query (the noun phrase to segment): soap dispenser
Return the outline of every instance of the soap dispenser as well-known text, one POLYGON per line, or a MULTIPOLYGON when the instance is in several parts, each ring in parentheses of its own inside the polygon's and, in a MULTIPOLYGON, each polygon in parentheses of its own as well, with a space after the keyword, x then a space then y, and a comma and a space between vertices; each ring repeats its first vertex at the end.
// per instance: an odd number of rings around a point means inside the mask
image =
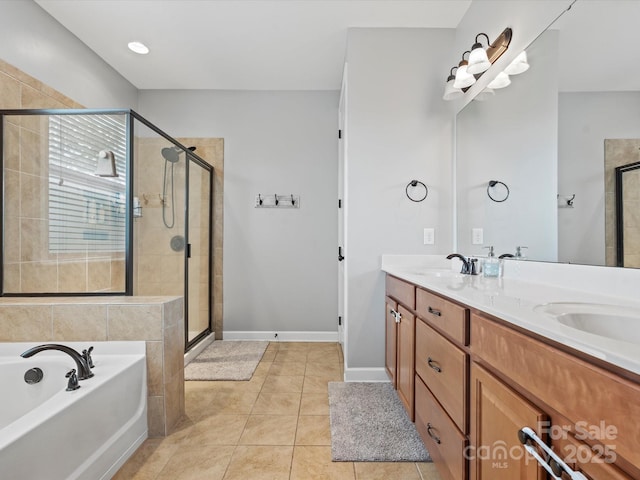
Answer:
POLYGON ((482 272, 484 277, 492 277, 496 278, 502 276, 502 260, 495 257, 494 248, 493 246, 483 247, 489 249, 487 257, 483 261, 482 268, 482 272))

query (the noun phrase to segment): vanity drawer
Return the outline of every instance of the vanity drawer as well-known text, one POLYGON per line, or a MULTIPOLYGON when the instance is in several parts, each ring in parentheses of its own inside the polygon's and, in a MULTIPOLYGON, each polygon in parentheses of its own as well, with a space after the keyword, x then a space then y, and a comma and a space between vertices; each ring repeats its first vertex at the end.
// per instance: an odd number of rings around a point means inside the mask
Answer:
POLYGON ((386 275, 386 294, 411 309, 415 309, 415 295, 416 287, 413 285, 390 275, 386 275))
POLYGON ((416 324, 416 371, 461 431, 466 433, 467 427, 466 403, 468 378, 468 358, 467 354, 419 319, 416 324))
POLYGON ((462 345, 468 345, 468 310, 463 307, 420 288, 416 290, 416 311, 420 317, 462 345))
POLYGON ((473 313, 471 317, 471 352, 505 376, 522 391, 543 400, 551 408, 568 420, 571 431, 575 433, 581 425, 583 430, 593 427, 604 433, 601 437, 588 440, 589 444, 614 446, 617 459, 622 458, 636 467, 640 466, 640 429, 637 422, 640 417, 640 385, 625 379, 541 341, 518 332, 507 326, 473 313), (607 438, 602 426, 615 428, 615 438, 607 438))
POLYGON ((466 478, 467 463, 464 457, 464 453, 467 442, 466 437, 462 435, 429 391, 418 375, 416 377, 415 395, 416 399, 415 410, 415 421, 416 427, 443 479, 450 480, 460 480, 466 478))

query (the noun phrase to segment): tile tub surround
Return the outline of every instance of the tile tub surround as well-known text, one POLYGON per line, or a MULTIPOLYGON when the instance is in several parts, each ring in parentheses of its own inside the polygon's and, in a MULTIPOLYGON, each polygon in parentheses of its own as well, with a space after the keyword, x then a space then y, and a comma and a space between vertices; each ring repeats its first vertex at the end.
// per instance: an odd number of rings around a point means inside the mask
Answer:
POLYGON ((568 327, 541 313, 533 310, 535 306, 553 302, 591 303, 624 306, 640 310, 640 302, 637 298, 637 287, 640 283, 640 269, 546 263, 529 261, 507 260, 504 265, 504 278, 485 278, 481 276, 441 277, 424 274, 430 269, 450 268, 456 273, 460 271, 460 262, 455 259, 443 264, 441 256, 383 255, 381 269, 385 272, 497 317, 564 345, 634 373, 640 375, 640 350, 637 345, 590 334, 568 327))
POLYGON ((171 433, 184 413, 184 338, 183 299, 179 297, 42 297, 0 298, 0 342, 65 342, 78 341, 87 342, 141 340, 146 342, 148 395, 148 421, 150 437, 162 437, 171 433))

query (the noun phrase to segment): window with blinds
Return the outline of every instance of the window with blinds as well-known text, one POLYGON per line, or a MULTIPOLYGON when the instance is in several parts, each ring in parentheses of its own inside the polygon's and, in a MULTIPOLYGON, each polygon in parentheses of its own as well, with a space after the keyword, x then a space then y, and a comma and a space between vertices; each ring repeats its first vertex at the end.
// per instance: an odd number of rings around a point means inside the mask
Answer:
POLYGON ((51 253, 114 252, 124 252, 126 241, 125 211, 126 161, 126 115, 88 115, 49 115, 48 130, 49 179, 49 249, 51 253), (95 175, 100 150, 112 151, 115 157, 117 177, 100 177, 95 175))

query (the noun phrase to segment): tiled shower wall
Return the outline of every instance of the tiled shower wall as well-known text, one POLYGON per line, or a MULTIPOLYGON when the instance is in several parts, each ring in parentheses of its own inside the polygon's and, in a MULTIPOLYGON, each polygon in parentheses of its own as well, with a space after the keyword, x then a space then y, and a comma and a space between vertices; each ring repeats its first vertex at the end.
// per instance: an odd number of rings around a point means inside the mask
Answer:
MULTIPOLYGON (((167 190, 162 189, 165 161, 161 154, 162 149, 170 144, 162 138, 136 138, 136 171, 133 194, 138 197, 142 208, 140 217, 135 219, 134 233, 136 257, 135 295, 182 295, 184 279, 183 259, 185 253, 171 249, 171 238, 184 235, 185 227, 184 209, 185 195, 185 162, 182 153, 179 161, 173 165, 174 191, 172 196, 170 187, 171 163, 167 164, 167 190), (167 225, 163 223, 163 211, 167 225)), ((189 238, 192 248, 189 264, 189 320, 190 330, 199 332, 206 328, 209 315, 209 298, 213 295, 212 301, 215 323, 213 327, 217 338, 221 338, 222 298, 223 139, 177 138, 184 146, 195 146, 197 154, 208 161, 215 169, 213 193, 209 191, 209 178, 206 171, 191 164, 189 184, 189 238), (210 195, 214 196, 213 214, 214 292, 208 291, 209 256, 208 243, 210 223, 208 206, 210 195)))
MULTIPOLYGON (((605 139, 605 227, 606 249, 606 266, 616 266, 616 207, 615 168, 632 163, 640 161, 640 139, 605 139)), ((623 199, 625 215, 624 224, 624 267, 640 268, 640 176, 636 173, 625 173, 624 178, 623 199)))
MULTIPOLYGON (((50 292, 123 290, 124 266, 120 253, 106 257, 93 254, 76 257, 49 254, 47 246, 47 231, 46 190, 48 183, 45 158, 46 144, 40 135, 41 126, 35 122, 36 117, 22 117, 20 121, 7 126, 6 137, 13 149, 5 152, 6 202, 16 208, 5 219, 5 283, 7 292, 39 292, 44 282, 50 292)), ((223 281, 222 277, 223 221, 223 140, 208 138, 180 138, 180 143, 197 146, 197 154, 214 166, 214 217, 213 240, 214 264, 214 292, 208 292, 203 280, 204 268, 192 261, 192 274, 198 277, 197 304, 204 305, 209 295, 213 295, 214 330, 217 338, 221 338, 223 308, 222 303, 223 281)), ((84 108, 79 104, 0 59, 0 108, 9 109, 84 108)), ((175 286, 183 268, 172 269, 169 275, 158 275, 158 269, 167 267, 166 262, 172 261, 167 257, 161 262, 149 263, 150 258, 142 258, 136 267, 149 269, 145 277, 153 280, 135 284, 135 294, 182 295, 182 289, 175 286)), ((147 214, 160 212, 160 199, 156 195, 161 192, 162 172, 160 150, 153 147, 155 167, 147 169, 138 164, 136 178, 151 176, 154 184, 135 192, 147 214), (145 198, 137 192, 155 193, 145 198)), ((139 228, 145 220, 138 219, 134 229, 135 242, 153 247, 157 241, 156 234, 164 228, 161 219, 156 218, 149 230, 139 228)), ((172 232, 165 228, 164 235, 172 232)), ((157 245, 169 245, 166 241, 157 245)))
MULTIPOLYGON (((4 246, 5 278, 5 291, 13 293, 55 292, 124 291, 124 253, 51 253, 48 247, 48 197, 49 173, 47 156, 48 146, 48 125, 42 116, 14 116, 6 123, 5 139, 7 147, 4 158, 5 192, 5 242, 4 246)), ((0 105, 5 109, 50 108, 81 108, 78 104, 0 60, 0 105)))

